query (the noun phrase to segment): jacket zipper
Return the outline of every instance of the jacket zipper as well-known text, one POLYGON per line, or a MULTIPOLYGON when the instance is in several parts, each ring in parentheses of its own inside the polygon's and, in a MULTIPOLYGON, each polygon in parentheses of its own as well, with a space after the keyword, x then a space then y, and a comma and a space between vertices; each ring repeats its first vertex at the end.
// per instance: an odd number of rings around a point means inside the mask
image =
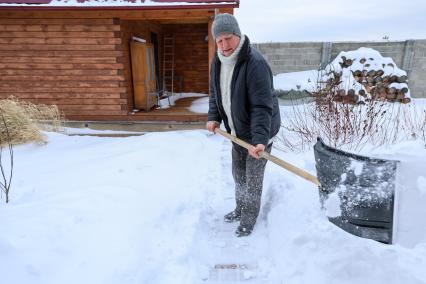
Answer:
POLYGON ((234 122, 236 121, 234 115, 233 108, 232 110, 233 102, 233 97, 234 93, 233 91, 235 86, 236 76, 237 72, 236 71, 240 66, 241 64, 239 59, 235 64, 231 80, 231 85, 230 94, 231 98, 230 99, 230 103, 231 117, 234 124, 235 136, 239 137, 238 136, 238 133, 234 122))
POLYGON ((226 127, 230 129, 228 119, 225 112, 223 108, 222 100, 222 96, 220 88, 220 70, 221 64, 219 59, 217 57, 216 59, 216 70, 215 75, 216 79, 215 82, 218 101, 217 104, 220 114, 224 122, 225 126, 229 125, 226 127))

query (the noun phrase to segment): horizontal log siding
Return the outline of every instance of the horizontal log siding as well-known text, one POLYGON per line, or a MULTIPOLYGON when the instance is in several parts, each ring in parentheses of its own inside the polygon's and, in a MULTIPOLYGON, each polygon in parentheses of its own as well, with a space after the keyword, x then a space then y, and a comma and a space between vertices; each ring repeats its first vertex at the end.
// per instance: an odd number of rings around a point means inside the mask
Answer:
POLYGON ((2 18, 0 22, 0 98, 6 98, 12 96, 34 103, 55 104, 68 117, 76 118, 80 117, 103 116, 107 117, 128 116, 128 107, 127 86, 124 69, 129 67, 124 64, 119 22, 112 19, 33 19, 35 18, 8 19, 2 18))
POLYGON ((173 34, 175 38, 175 72, 176 78, 182 77, 183 90, 179 90, 179 81, 175 79, 174 86, 175 92, 191 92, 208 94, 209 89, 208 85, 209 77, 208 54, 208 43, 205 38, 208 34, 208 23, 205 24, 193 24, 171 25, 164 25, 164 34, 173 34))

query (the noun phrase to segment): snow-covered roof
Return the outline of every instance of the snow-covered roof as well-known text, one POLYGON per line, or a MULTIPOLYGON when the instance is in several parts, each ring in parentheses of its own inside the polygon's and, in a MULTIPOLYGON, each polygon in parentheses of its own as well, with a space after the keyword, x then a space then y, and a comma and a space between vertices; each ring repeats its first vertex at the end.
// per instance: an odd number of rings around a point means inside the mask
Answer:
POLYGON ((198 8, 216 6, 220 6, 239 7, 239 0, 0 0, 0 8, 3 7, 65 7, 69 8, 76 7, 151 7, 149 8, 157 7, 161 8, 172 7, 180 7, 184 6, 188 8, 198 8))

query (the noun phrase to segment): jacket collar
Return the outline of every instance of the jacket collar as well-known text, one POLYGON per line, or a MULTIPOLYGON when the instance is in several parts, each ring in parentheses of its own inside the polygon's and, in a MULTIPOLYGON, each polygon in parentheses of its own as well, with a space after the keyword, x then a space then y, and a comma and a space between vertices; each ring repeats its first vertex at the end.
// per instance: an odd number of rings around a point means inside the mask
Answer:
POLYGON ((237 64, 244 61, 248 59, 251 49, 250 45, 250 41, 248 37, 246 36, 245 35, 245 40, 243 46, 242 46, 240 51, 238 55, 237 64))

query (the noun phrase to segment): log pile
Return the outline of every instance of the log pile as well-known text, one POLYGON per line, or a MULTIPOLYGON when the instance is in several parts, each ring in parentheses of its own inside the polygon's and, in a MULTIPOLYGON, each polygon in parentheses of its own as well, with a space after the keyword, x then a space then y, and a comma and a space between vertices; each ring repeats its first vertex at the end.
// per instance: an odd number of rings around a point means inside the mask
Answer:
POLYGON ((392 63, 380 63, 374 62, 374 58, 351 59, 341 55, 338 67, 329 68, 319 85, 319 90, 313 93, 318 97, 322 97, 331 96, 334 101, 351 104, 364 104, 369 101, 374 100, 393 102, 408 103, 411 101, 407 82, 407 76, 400 72, 395 74, 389 71, 398 68, 392 63), (352 84, 347 82, 348 77, 352 81, 357 82, 352 84))

